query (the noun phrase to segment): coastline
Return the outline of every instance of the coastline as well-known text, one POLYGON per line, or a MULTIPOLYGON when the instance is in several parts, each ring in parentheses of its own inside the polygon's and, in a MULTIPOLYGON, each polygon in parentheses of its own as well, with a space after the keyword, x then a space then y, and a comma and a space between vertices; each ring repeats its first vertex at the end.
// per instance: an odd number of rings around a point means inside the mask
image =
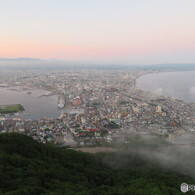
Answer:
POLYGON ((51 95, 40 97, 43 93, 50 93, 47 91, 42 89, 36 88, 28 88, 28 90, 18 91, 13 90, 9 90, 9 88, 0 88, 1 98, 0 96, 1 105, 20 104, 25 108, 25 112, 20 112, 18 115, 24 119, 37 120, 44 117, 52 118, 59 117, 61 113, 57 108, 57 96, 55 95, 51 95), (33 94, 28 94, 29 89, 32 93, 33 94))
POLYGON ((186 101, 182 99, 179 99, 179 98, 168 95, 161 93, 163 94, 158 94, 150 90, 143 89, 140 87, 138 87, 137 83, 138 79, 139 79, 144 76, 147 75, 151 74, 152 75, 156 74, 171 73, 189 72, 195 72, 195 70, 164 70, 166 71, 162 70, 164 71, 153 71, 147 72, 143 74, 138 76, 135 80, 134 86, 133 86, 134 88, 144 92, 149 93, 152 95, 159 97, 162 97, 166 99, 174 99, 176 101, 182 102, 187 104, 191 104, 195 105, 195 100, 194 102, 192 101, 186 101))
MULTIPOLYGON (((194 106, 185 102, 162 95, 153 95, 152 92, 143 90, 137 87, 137 80, 141 77, 147 74, 162 73, 162 71, 147 70, 149 71, 117 71, 110 75, 104 74, 95 73, 92 78, 85 79, 86 84, 91 83, 86 90, 78 85, 76 89, 74 88, 65 92, 71 94, 67 101, 71 104, 70 109, 73 108, 71 102, 77 97, 79 93, 82 93, 85 104, 81 106, 84 112, 69 112, 54 116, 57 104, 53 101, 57 99, 53 97, 42 98, 38 98, 42 93, 41 91, 33 92, 32 90, 32 95, 25 92, 10 92, 9 97, 14 97, 14 101, 22 100, 17 98, 27 98, 28 101, 32 99, 33 107, 40 105, 37 107, 40 111, 35 120, 25 120, 28 118, 32 118, 32 116, 24 118, 25 123, 18 127, 14 127, 14 131, 19 132, 25 132, 25 129, 29 129, 28 133, 37 140, 44 143, 51 141, 58 142, 72 143, 74 139, 80 144, 81 143, 93 144, 105 141, 109 143, 114 141, 125 142, 127 138, 127 135, 135 132, 141 135, 158 135, 168 137, 171 141, 176 135, 180 135, 190 131, 194 131, 194 124, 195 120, 194 115, 194 106), (91 107, 92 103, 98 100, 102 100, 102 103, 100 107, 91 107), (111 120, 115 124, 119 124, 117 128, 107 127, 111 120), (43 109, 47 109, 46 112, 52 116, 50 117, 42 118, 43 113, 43 109), (44 134, 39 134, 40 130, 45 131, 44 134), (101 75, 102 80, 98 80, 101 75), (120 100, 125 103, 120 104, 120 100), (50 112, 52 107, 54 108, 52 112, 50 112), (90 105, 86 105, 89 101, 90 105), (105 85, 105 88, 101 87, 105 85)), ((68 78, 71 85, 74 80, 75 84, 82 84, 84 75, 77 73, 78 80, 77 78, 72 81, 72 73, 68 78)), ((62 92, 66 89, 64 86, 63 82, 67 81, 67 77, 65 81, 61 80, 60 79, 61 85, 54 85, 54 81, 52 86, 56 86, 56 89, 62 92)), ((9 125, 9 120, 5 120, 4 126, 9 125)), ((25 108, 29 111, 29 107, 24 103, 25 108)), ((5 96, 5 101, 9 100, 7 96, 5 96)), ((57 114, 62 112, 58 110, 57 114)), ((9 129, 5 129, 4 131, 9 131, 9 129)), ((2 97, 6 94, 2 93, 2 97)), ((36 110, 33 111, 37 114, 36 110)))

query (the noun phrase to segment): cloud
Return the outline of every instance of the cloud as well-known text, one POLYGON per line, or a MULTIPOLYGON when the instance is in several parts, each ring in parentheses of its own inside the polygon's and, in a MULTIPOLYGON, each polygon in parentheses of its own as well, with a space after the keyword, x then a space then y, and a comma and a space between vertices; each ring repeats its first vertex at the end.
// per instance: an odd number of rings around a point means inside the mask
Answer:
POLYGON ((190 94, 193 96, 195 96, 195 86, 192 86, 190 89, 190 94))
POLYGON ((163 93, 163 88, 156 88, 154 92, 159 95, 162 95, 163 93))

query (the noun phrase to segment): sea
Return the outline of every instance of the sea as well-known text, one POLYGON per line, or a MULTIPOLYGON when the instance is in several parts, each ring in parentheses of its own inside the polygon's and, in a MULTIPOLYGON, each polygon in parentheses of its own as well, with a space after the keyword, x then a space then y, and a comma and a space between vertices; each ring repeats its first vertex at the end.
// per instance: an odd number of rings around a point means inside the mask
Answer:
POLYGON ((24 106, 25 111, 22 115, 21 113, 20 116, 26 119, 37 119, 45 117, 50 118, 59 117, 62 111, 57 108, 58 97, 56 95, 50 96, 40 96, 46 93, 48 93, 48 91, 36 89, 35 90, 31 90, 31 94, 28 94, 29 91, 18 91, 14 90, 11 88, 7 88, 1 87, 0 90, 0 105, 15 104, 20 104, 24 106))
POLYGON ((195 71, 180 71, 176 72, 163 72, 148 74, 146 74, 137 79, 136 86, 141 89, 149 91, 156 94, 161 95, 172 97, 187 102, 195 102, 195 71))

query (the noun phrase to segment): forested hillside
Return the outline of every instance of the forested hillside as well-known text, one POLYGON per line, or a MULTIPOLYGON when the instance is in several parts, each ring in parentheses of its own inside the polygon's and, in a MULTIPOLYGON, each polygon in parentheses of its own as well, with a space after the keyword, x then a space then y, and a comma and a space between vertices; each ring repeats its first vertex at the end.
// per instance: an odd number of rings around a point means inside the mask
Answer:
MULTIPOLYGON (((117 195, 121 194, 128 195, 132 194, 135 195, 149 195, 153 194, 158 195, 171 194, 173 195, 181 193, 179 188, 180 184, 184 182, 188 183, 195 184, 195 180, 189 177, 159 166, 154 162, 152 162, 134 153, 130 154, 125 159, 118 159, 118 155, 116 153, 104 154, 89 154, 75 151, 70 149, 57 147, 50 145, 46 145, 36 142, 31 138, 24 135, 13 133, 8 134, 0 134, 0 194, 12 195, 33 194, 49 194, 56 195, 60 194, 75 195, 117 195), (123 166, 123 161, 125 161, 125 166, 123 166)), ((124 158, 124 154, 119 157, 124 158)))

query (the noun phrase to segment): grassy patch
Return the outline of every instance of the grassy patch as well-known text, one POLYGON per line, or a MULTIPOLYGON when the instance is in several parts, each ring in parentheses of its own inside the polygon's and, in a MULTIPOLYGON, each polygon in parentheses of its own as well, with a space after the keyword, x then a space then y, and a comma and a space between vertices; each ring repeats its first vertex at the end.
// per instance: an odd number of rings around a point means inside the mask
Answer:
POLYGON ((17 112, 22 111, 24 110, 23 106, 20 104, 16 104, 14 105, 10 105, 0 106, 0 114, 6 114, 13 113, 17 112))

